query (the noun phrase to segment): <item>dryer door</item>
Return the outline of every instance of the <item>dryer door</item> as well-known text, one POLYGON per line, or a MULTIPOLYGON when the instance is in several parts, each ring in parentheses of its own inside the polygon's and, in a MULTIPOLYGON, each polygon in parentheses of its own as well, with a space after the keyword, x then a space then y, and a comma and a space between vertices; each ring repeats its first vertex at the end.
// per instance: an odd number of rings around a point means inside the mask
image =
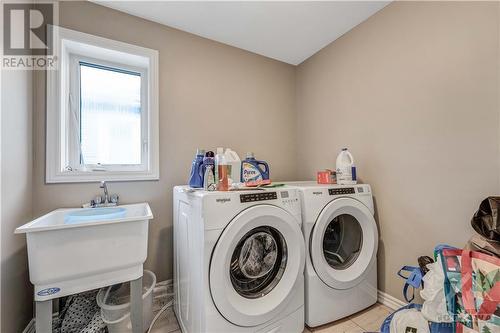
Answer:
POLYGON ((336 289, 346 289, 354 287, 363 280, 365 274, 376 262, 376 255, 378 247, 378 233, 376 223, 373 216, 368 208, 360 202, 351 198, 339 198, 329 203, 321 212, 314 226, 310 241, 310 252, 313 265, 316 272, 322 281, 329 286, 336 289))
POLYGON ((303 238, 299 223, 293 216, 283 209, 269 205, 258 205, 247 209, 236 216, 223 231, 214 249, 210 265, 210 288, 213 300, 218 310, 228 321, 240 326, 255 326, 266 322, 273 318, 286 307, 296 286, 298 277, 303 274, 305 254, 303 238))

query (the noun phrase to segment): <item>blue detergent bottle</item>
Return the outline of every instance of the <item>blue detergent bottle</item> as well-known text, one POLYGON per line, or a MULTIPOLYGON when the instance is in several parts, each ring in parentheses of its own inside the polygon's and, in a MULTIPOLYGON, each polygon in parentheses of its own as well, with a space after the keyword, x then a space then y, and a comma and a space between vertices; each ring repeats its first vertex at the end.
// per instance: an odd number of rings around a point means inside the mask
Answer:
POLYGON ((192 163, 192 166, 189 181, 189 186, 193 188, 202 188, 203 186, 203 160, 205 155, 205 151, 202 149, 198 149, 195 157, 192 163))
POLYGON ((268 180, 270 175, 269 168, 267 162, 258 160, 255 159, 253 152, 248 152, 244 161, 242 161, 241 172, 241 182, 251 182, 263 180, 268 180))

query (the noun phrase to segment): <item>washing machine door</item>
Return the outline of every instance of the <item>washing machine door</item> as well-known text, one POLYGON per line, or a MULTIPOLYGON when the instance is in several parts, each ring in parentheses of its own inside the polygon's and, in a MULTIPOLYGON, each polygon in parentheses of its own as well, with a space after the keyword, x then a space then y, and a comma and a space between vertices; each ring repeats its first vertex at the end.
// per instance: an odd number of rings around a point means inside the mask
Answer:
POLYGON ((310 246, 311 261, 317 274, 324 283, 335 289, 347 289, 352 288, 361 282, 366 274, 376 262, 376 255, 378 248, 378 233, 376 223, 370 210, 362 203, 352 198, 340 198, 332 201, 323 209, 318 218, 311 233, 310 246))
POLYGON ((289 213, 283 209, 270 205, 257 205, 243 211, 232 220, 222 233, 213 252, 210 265, 210 288, 213 300, 220 313, 229 321, 236 325, 243 326, 255 326, 266 322, 273 318, 286 307, 292 295, 299 276, 303 274, 305 249, 302 233, 298 221, 289 213))

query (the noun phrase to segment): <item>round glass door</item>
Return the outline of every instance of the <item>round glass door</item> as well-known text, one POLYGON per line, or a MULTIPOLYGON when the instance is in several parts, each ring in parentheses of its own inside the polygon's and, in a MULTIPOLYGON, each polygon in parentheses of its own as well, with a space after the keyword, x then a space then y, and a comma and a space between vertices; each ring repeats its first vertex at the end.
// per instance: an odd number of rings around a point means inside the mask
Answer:
POLYGON ((303 273, 305 258, 305 251, 302 231, 296 218, 284 209, 270 205, 262 204, 247 208, 234 217, 222 232, 215 245, 210 261, 210 274, 209 279, 210 289, 213 301, 219 312, 230 322, 236 325, 247 327, 263 324, 274 318, 288 306, 291 299, 297 296, 296 288, 304 283, 301 278, 303 273))
POLYGON ((326 261, 333 269, 341 270, 349 268, 357 259, 361 251, 363 240, 363 231, 358 221, 352 215, 342 214, 332 219, 326 228, 323 238, 323 253, 326 261))
POLYGON ((264 226, 252 230, 245 234, 239 242, 233 252, 229 271, 232 284, 237 293, 244 297, 253 299, 265 296, 268 293, 278 284, 282 277, 286 267, 287 259, 287 249, 285 241, 281 233, 272 227, 264 226))
POLYGON ((319 278, 327 285, 336 289, 347 289, 352 288, 362 281, 364 277, 376 263, 376 255, 378 247, 378 231, 373 214, 364 204, 357 200, 350 198, 339 198, 328 203, 318 216, 311 233, 309 245, 310 249, 310 257, 314 268, 319 278))

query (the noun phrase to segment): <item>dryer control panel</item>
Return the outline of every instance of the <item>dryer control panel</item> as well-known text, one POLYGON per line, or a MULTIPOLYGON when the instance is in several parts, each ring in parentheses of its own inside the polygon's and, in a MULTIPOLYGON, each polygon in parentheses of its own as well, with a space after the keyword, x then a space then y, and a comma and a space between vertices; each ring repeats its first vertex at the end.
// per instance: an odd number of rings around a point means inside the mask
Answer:
POLYGON ((351 194, 355 194, 355 188, 353 187, 348 187, 344 188, 332 188, 327 191, 329 191, 329 195, 342 195, 351 194))
POLYGON ((277 192, 258 192, 260 193, 242 194, 240 196, 240 201, 241 203, 252 202, 270 200, 275 200, 279 197, 277 197, 277 192))

